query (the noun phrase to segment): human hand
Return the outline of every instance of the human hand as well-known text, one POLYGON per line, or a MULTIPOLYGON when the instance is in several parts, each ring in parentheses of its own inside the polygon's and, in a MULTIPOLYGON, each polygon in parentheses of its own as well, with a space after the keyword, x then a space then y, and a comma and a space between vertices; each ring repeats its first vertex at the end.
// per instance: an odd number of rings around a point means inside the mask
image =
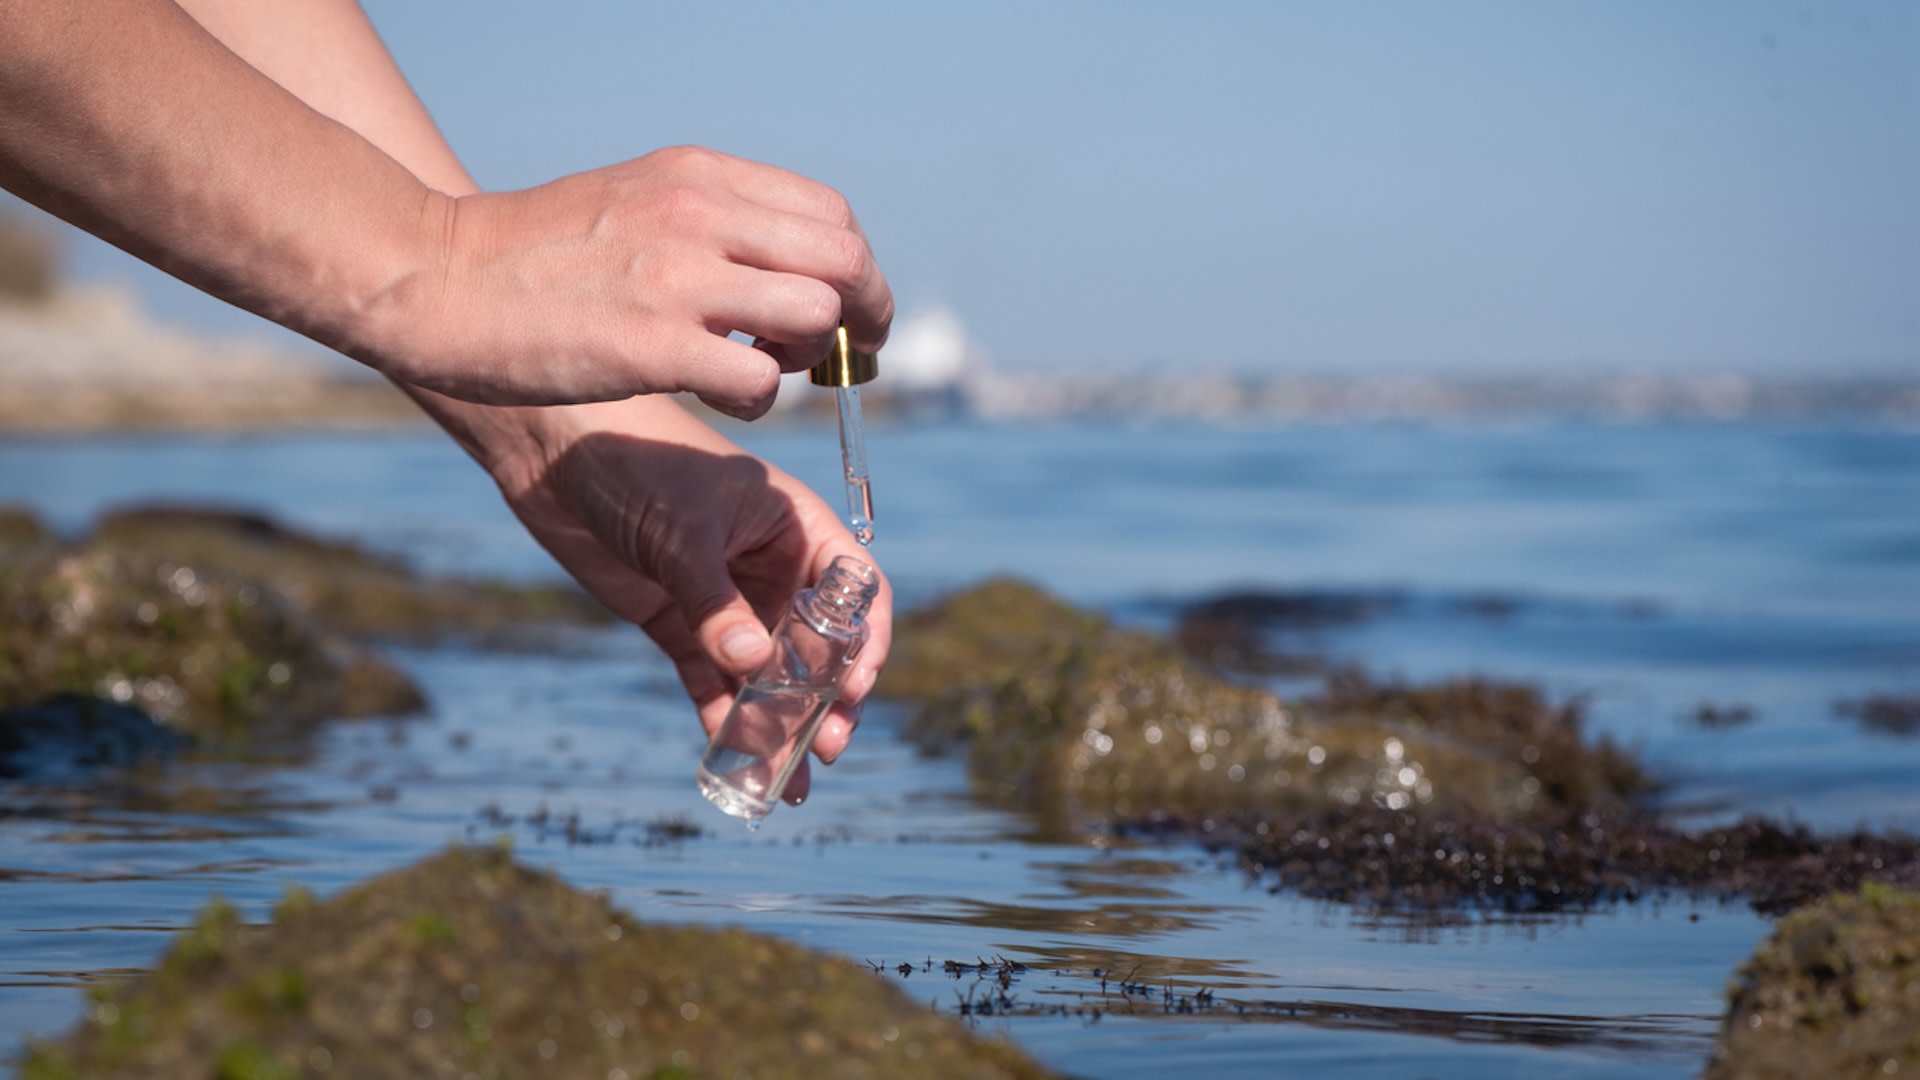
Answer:
MULTIPOLYGON (((577 580, 617 614, 641 626, 675 664, 709 737, 719 728, 739 687, 773 652, 768 629, 797 590, 814 584, 835 556, 849 554, 872 561, 826 504, 802 483, 750 455, 664 397, 546 409, 484 409, 423 395, 422 403, 483 462, 528 530, 577 580)), ((816 756, 829 764, 843 752, 890 648, 892 593, 884 578, 868 617, 870 636, 842 683, 842 692, 812 744, 816 756)), ((804 762, 786 788, 787 801, 798 803, 810 789, 804 762)))
POLYGON ((392 378, 470 402, 489 404, 551 404, 623 399, 637 394, 686 390, 731 415, 751 420, 771 406, 781 372, 799 371, 821 361, 842 320, 857 347, 875 351, 885 340, 894 308, 890 291, 848 203, 834 190, 784 170, 699 148, 681 146, 518 192, 467 195, 450 201, 439 264, 429 273, 410 275, 370 317, 370 360, 392 378), (736 330, 757 339, 751 346, 728 336, 736 330))

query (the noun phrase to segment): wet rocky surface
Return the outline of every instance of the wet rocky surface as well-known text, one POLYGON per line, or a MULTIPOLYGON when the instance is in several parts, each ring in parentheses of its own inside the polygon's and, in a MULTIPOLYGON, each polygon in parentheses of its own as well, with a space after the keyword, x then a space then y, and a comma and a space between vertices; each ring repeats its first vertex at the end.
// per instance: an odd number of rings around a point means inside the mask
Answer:
POLYGON ((271 588, 321 625, 362 640, 396 640, 419 644, 456 639, 494 647, 543 647, 556 627, 607 624, 611 618, 604 608, 574 587, 516 585, 495 581, 430 577, 416 573, 403 562, 348 541, 311 536, 288 527, 264 515, 238 509, 187 504, 149 504, 124 507, 102 515, 90 541, 95 547, 159 557, 191 567, 212 567, 271 588))
POLYGON ((1871 884, 1857 892, 1838 893, 1785 917, 1738 972, 1730 991, 1730 1006, 1705 1077, 1709 1080, 1793 1080, 1814 1076, 1838 1079, 1905 1076, 1920 1070, 1920 894, 1871 884))
POLYGON ((0 775, 45 780, 168 754, 190 741, 200 751, 231 757, 295 756, 316 725, 328 719, 407 715, 425 708, 425 698, 409 676, 379 655, 377 642, 457 639, 483 645, 538 648, 563 627, 605 622, 604 611, 577 591, 425 577, 351 544, 304 535, 256 514, 219 508, 149 505, 108 513, 82 542, 61 542, 25 512, 0 513, 0 775))
POLYGON ((930 1011, 884 977, 857 964, 744 930, 647 926, 550 874, 527 869, 500 848, 453 850, 321 901, 291 892, 265 927, 246 926, 228 904, 211 903, 149 974, 95 990, 87 1018, 60 1040, 35 1046, 21 1070, 23 1080, 164 1075, 274 1077, 326 1074, 360 1077, 480 1076, 703 1077, 1041 1077, 1049 1074, 1005 1041, 982 1038, 958 1019, 930 1011))
MULTIPOLYGON (((1743 899, 1774 913, 1868 882, 1920 885, 1920 840, 1896 834, 1823 835, 1794 824, 1755 819, 1707 829, 1675 828, 1660 813, 1657 782, 1630 753, 1585 731, 1578 702, 1553 702, 1534 685, 1469 677, 1417 684, 1380 683, 1350 669, 1330 672, 1317 692, 1286 702, 1256 681, 1236 681, 1218 672, 1217 655, 1197 662, 1175 641, 1113 625, 1015 581, 998 579, 903 616, 880 692, 914 701, 908 735, 929 752, 964 751, 978 793, 997 804, 1031 813, 1051 832, 1102 831, 1124 836, 1188 836, 1237 853, 1247 868, 1278 889, 1389 908, 1480 906, 1522 911, 1567 909, 1667 892, 1743 899)), ((1211 626, 1236 609, 1268 619, 1275 607, 1241 599, 1208 607, 1211 626)), ((1307 612, 1315 619, 1364 617, 1365 605, 1317 605, 1307 612)))

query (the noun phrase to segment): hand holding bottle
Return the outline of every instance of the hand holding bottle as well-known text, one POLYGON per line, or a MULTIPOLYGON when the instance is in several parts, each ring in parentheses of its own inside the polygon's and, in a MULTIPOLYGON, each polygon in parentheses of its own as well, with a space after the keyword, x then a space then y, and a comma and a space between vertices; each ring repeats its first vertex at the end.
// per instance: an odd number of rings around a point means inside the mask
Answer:
POLYGON ((868 632, 865 616, 880 588, 879 574, 869 564, 850 556, 836 557, 816 586, 797 592, 773 630, 773 656, 746 681, 696 773, 702 792, 724 812, 747 819, 750 827, 771 812, 778 800, 801 801, 788 789, 839 691, 841 680, 866 643, 868 632))
MULTIPOLYGON (((648 396, 620 402, 541 409, 480 408, 416 391, 423 405, 488 469, 521 522, 576 580, 618 615, 640 626, 673 661, 709 736, 719 728, 743 682, 774 652, 768 631, 796 591, 814 584, 838 555, 865 555, 836 513, 804 483, 752 456, 668 399, 648 396)), ((816 756, 830 763, 846 748, 864 700, 886 659, 891 641, 891 592, 883 576, 866 619, 870 638, 854 659, 813 746, 816 756)), ((809 777, 802 764, 787 788, 789 798, 804 797, 809 777)))

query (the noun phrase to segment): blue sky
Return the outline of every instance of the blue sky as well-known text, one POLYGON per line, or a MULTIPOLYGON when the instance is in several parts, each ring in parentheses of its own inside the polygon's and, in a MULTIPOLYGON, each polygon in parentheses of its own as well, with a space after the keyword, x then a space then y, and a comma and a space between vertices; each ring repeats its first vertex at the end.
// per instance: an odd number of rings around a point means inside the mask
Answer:
MULTIPOLYGON (((456 6, 365 0, 371 17, 482 185, 518 187, 676 143, 695 142, 795 169, 842 189, 859 211, 905 310, 947 304, 998 368, 1130 371, 1166 363, 1239 371, 1386 372, 1913 370, 1920 368, 1920 7, 1901 2, 1715 3, 998 3, 655 4, 470 0, 456 6)), ((161 310, 201 324, 233 325, 170 289, 142 284, 161 310)), ((87 277, 136 273, 90 247, 75 262, 87 277)))

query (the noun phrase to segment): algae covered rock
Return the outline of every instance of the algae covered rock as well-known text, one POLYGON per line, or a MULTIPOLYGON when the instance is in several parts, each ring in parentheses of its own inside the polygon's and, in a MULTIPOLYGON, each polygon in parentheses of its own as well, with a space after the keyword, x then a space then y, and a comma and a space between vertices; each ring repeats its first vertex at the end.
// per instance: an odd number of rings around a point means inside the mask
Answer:
MULTIPOLYGON (((153 505, 110 511, 84 543, 61 544, 25 509, 0 509, 0 744, 34 749, 8 755, 13 772, 43 779, 125 759, 134 725, 97 738, 100 704, 139 709, 171 731, 196 736, 222 753, 278 751, 325 719, 400 715, 423 710, 426 700, 409 677, 368 649, 368 639, 423 641, 456 636, 489 644, 536 645, 554 628, 607 621, 606 611, 577 590, 426 577, 347 542, 304 535, 253 512, 197 506, 153 505)), ((161 737, 152 750, 173 745, 161 737)))
POLYGON ((217 567, 228 574, 249 579, 284 595, 295 607, 331 629, 355 637, 429 641, 450 636, 507 640, 558 625, 605 624, 612 616, 578 589, 427 577, 417 574, 398 560, 373 554, 350 542, 307 535, 288 528, 260 514, 227 508, 179 504, 129 506, 106 514, 98 522, 92 540, 96 547, 160 557, 192 568, 217 567))
POLYGON ((51 543, 56 539, 40 519, 31 509, 16 505, 0 504, 0 556, 23 550, 51 543))
POLYGON ((88 1017, 61 1041, 34 1047, 22 1069, 23 1080, 149 1076, 287 1077, 324 1074, 357 1077, 792 1077, 796 1078, 1039 1077, 1049 1075, 1015 1049, 916 1004, 891 982, 847 961, 738 929, 646 926, 547 873, 532 871, 494 850, 454 850, 321 902, 290 895, 265 928, 244 927, 231 907, 215 903, 176 941, 154 973, 95 992, 88 1017))
POLYGON ((154 554, 112 548, 49 549, 9 563, 0 577, 0 708, 30 707, 58 694, 75 694, 139 708, 178 731, 226 743, 296 730, 328 717, 400 714, 417 710, 425 703, 412 682, 396 669, 344 638, 321 631, 272 590, 206 567, 197 568, 154 554))
POLYGON ((1577 708, 1551 705, 1532 688, 1470 680, 1426 689, 1381 688, 1347 676, 1323 698, 1291 707, 1266 688, 1230 682, 1187 659, 1179 647, 1154 635, 1116 627, 1023 584, 1000 579, 901 618, 880 693, 918 699, 908 733, 929 750, 964 741, 976 781, 993 800, 1061 821, 1167 815, 1318 813, 1365 805, 1396 811, 1417 808, 1501 820, 1525 817, 1569 800, 1624 799, 1646 785, 1628 758, 1582 737, 1577 708))
POLYGON ((1920 1075, 1920 893, 1871 884, 1856 893, 1838 894, 1783 918, 1750 959, 1740 968, 1711 1062, 1704 1075, 1710 1080, 1792 1080, 1813 1076, 1837 1079, 1920 1075))

